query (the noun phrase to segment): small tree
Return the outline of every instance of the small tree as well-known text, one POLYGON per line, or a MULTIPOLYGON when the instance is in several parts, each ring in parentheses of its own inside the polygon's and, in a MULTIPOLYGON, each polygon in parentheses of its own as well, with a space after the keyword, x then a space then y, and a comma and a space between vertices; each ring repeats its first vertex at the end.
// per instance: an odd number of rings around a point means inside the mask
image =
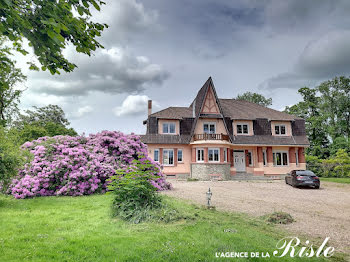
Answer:
POLYGON ((237 96, 235 99, 240 100, 248 101, 254 103, 267 107, 272 105, 272 98, 267 98, 260 94, 251 92, 246 92, 242 94, 237 96))

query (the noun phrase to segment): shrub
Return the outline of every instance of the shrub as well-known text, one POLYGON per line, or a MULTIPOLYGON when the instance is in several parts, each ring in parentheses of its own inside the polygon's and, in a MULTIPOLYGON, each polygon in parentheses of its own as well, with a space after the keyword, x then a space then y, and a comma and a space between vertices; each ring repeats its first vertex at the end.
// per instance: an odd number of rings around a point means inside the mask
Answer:
POLYGON ((294 220, 290 214, 283 212, 275 212, 267 216, 267 222, 275 224, 289 224, 294 222, 294 220))
MULTIPOLYGON (((33 155, 33 159, 20 170, 18 177, 14 179, 10 187, 9 192, 16 198, 22 198, 38 196, 68 195, 72 196, 85 195, 102 192, 106 191, 108 178, 115 174, 115 170, 127 170, 134 159, 146 159, 147 149, 138 136, 134 135, 125 135, 120 132, 105 131, 87 137, 81 136, 72 137, 68 136, 43 137, 31 142, 27 142, 22 146, 23 150, 28 151, 33 155)), ((164 177, 159 171, 159 177, 151 182, 158 190, 168 189, 170 185, 165 181, 164 177)), ((151 162, 152 165, 157 166, 156 162, 151 162)))
POLYGON ((323 168, 325 176, 330 177, 350 177, 350 157, 348 153, 347 153, 345 149, 339 149, 336 154, 336 155, 328 159, 322 161, 323 168))
POLYGON ((12 178, 16 175, 20 166, 24 164, 25 159, 23 153, 15 142, 14 143, 15 139, 9 134, 0 126, 0 193, 6 190, 10 183, 12 178))
POLYGON ((130 222, 138 223, 146 219, 149 215, 150 210, 161 207, 161 199, 157 192, 157 188, 153 183, 160 178, 159 173, 159 169, 155 166, 147 159, 143 159, 143 161, 137 160, 133 161, 129 168, 122 170, 118 170, 115 175, 110 178, 111 181, 108 185, 108 189, 114 192, 115 195, 112 208, 114 216, 118 216, 125 220, 132 221, 130 222))

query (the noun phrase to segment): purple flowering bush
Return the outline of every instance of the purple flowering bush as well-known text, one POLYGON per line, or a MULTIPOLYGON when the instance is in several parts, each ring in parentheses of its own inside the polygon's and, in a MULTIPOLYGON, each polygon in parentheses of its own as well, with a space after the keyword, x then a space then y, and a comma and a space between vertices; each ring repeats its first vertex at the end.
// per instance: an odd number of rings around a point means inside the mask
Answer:
POLYGON ((147 147, 141 142, 139 137, 135 135, 124 135, 123 133, 114 131, 104 131, 87 137, 83 136, 72 137, 68 136, 42 137, 31 142, 27 142, 21 146, 23 150, 28 150, 32 155, 32 159, 20 170, 17 178, 13 180, 9 188, 8 192, 16 198, 24 198, 38 196, 43 196, 66 195, 72 196, 87 195, 106 191, 109 178, 114 175, 116 170, 129 170, 133 164, 133 160, 139 160, 141 163, 149 160, 154 167, 154 171, 156 179, 149 182, 158 190, 165 190, 170 188, 170 184, 165 181, 165 177, 161 172, 158 164, 147 157, 147 147))

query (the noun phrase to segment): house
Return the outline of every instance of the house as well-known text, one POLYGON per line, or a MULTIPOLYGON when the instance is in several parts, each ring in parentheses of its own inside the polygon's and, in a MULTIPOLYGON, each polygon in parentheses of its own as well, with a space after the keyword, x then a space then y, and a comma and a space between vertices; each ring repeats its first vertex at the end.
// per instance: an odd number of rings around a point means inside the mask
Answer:
POLYGON ((306 169, 305 150, 309 145, 305 130, 305 122, 301 118, 258 105, 254 103, 232 99, 219 99, 212 80, 211 76, 199 91, 189 107, 169 107, 158 112, 152 113, 152 101, 148 101, 148 119, 143 122, 147 127, 147 133, 141 136, 141 141, 147 144, 149 154, 153 160, 162 164, 164 173, 169 177, 182 178, 190 177, 208 181, 213 176, 219 176, 226 181, 237 174, 244 173, 260 176, 278 177, 294 169, 306 169))

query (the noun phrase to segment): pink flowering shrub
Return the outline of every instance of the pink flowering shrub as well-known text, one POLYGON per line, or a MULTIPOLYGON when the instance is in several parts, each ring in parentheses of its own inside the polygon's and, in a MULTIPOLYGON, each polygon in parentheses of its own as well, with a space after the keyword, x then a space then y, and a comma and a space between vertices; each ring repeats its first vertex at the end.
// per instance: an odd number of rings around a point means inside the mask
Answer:
POLYGON ((23 150, 27 150, 32 153, 33 159, 20 170, 17 178, 12 181, 9 191, 15 198, 22 198, 38 196, 43 196, 66 195, 72 196, 87 195, 100 192, 105 192, 107 188, 108 179, 115 174, 115 170, 128 170, 135 159, 141 161, 150 161, 155 167, 155 171, 157 179, 150 183, 158 190, 170 189, 170 184, 165 181, 165 177, 161 172, 158 164, 147 157, 147 147, 141 142, 139 137, 135 135, 125 135, 121 132, 109 131, 104 131, 87 137, 81 136, 74 137, 66 136, 43 137, 31 142, 27 142, 22 146, 23 150))

